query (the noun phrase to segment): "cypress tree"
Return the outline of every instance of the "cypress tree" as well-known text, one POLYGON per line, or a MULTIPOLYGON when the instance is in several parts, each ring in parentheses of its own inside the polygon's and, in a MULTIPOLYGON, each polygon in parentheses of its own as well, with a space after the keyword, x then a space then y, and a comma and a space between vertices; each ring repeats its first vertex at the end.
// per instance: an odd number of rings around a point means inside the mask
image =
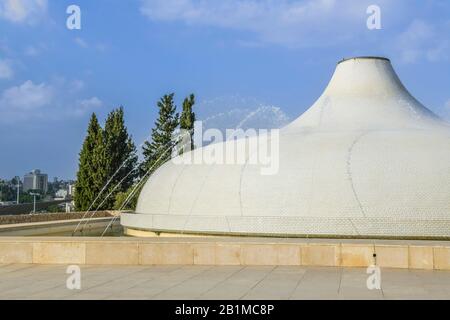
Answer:
POLYGON ((135 169, 137 162, 137 158, 136 149, 131 137, 128 132, 124 122, 124 114, 123 107, 119 107, 109 113, 105 125, 104 136, 106 157, 105 162, 106 182, 111 180, 108 186, 108 190, 103 199, 109 194, 112 193, 105 201, 101 209, 113 209, 117 193, 127 191, 132 185, 137 173, 135 169))
POLYGON ((182 108, 182 112, 180 118, 180 129, 184 130, 189 132, 190 136, 190 141, 191 149, 189 150, 193 150, 194 148, 193 133, 194 135, 194 123, 196 119, 195 114, 192 110, 193 107, 195 103, 195 98, 194 94, 189 95, 191 96, 185 98, 183 102, 182 108))
POLYGON ((106 174, 105 169, 105 148, 104 144, 103 131, 94 112, 90 120, 86 137, 79 155, 79 169, 77 173, 77 181, 75 187, 75 192, 74 199, 77 210, 84 211, 88 209, 91 205, 102 188, 104 184, 106 174))
POLYGON ((164 95, 157 104, 159 111, 159 116, 155 123, 155 126, 152 130, 151 142, 147 141, 144 143, 143 152, 144 159, 141 167, 142 169, 141 175, 145 175, 151 168, 150 174, 162 164, 171 158, 173 147, 172 139, 179 122, 178 117, 180 116, 176 112, 176 107, 173 100, 174 95, 173 93, 168 95, 164 95))

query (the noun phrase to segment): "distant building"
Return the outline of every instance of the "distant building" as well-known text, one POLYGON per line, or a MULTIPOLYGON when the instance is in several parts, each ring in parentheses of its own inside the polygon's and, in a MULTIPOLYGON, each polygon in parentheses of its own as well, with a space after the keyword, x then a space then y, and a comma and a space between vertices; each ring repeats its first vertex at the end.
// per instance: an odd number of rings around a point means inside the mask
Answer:
POLYGON ((24 193, 30 190, 37 190, 45 192, 43 193, 47 192, 48 188, 48 175, 40 172, 42 171, 37 169, 32 171, 24 176, 23 189, 24 193))
POLYGON ((64 189, 59 189, 55 194, 55 198, 60 199, 65 199, 68 195, 68 191, 64 189))

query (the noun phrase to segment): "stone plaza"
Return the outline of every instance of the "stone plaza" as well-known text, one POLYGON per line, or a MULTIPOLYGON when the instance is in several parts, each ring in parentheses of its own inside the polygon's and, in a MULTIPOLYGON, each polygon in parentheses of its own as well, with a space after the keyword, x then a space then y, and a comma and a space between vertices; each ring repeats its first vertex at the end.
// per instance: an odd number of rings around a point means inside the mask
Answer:
POLYGON ((282 266, 182 266, 178 265, 152 266, 99 266, 87 265, 81 266, 81 290, 69 290, 66 285, 67 276, 65 265, 41 265, 9 264, 0 266, 0 299, 157 299, 226 299, 241 300, 291 299, 295 300, 306 299, 450 299, 450 271, 390 269, 392 268, 381 268, 381 290, 369 290, 366 285, 368 275, 365 268, 317 267, 282 266))

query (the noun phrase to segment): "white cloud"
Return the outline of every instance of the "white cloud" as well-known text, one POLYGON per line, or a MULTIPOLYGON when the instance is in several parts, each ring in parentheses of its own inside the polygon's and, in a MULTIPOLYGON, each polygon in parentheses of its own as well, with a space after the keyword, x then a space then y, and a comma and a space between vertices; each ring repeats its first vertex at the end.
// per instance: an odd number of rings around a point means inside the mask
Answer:
POLYGON ((450 31, 450 26, 446 25, 436 25, 420 20, 413 20, 408 26, 405 31, 398 36, 395 41, 396 42, 395 47, 400 56, 401 61, 404 63, 414 63, 420 60, 426 60, 430 62, 445 60, 449 58, 450 41, 448 39, 448 35, 450 31))
POLYGON ((38 109, 49 104, 52 100, 53 96, 53 88, 47 84, 43 83, 35 85, 32 81, 28 80, 19 86, 15 86, 5 90, 2 95, 0 101, 0 108, 7 108, 11 111, 31 111, 34 109, 38 109))
POLYGON ((70 118, 74 116, 82 116, 88 112, 99 108, 103 106, 103 102, 97 97, 86 98, 80 97, 84 86, 84 82, 80 80, 74 80, 70 81, 63 78, 53 78, 50 83, 42 83, 36 84, 29 79, 20 85, 14 86, 4 90, 0 95, 0 122, 12 124, 21 121, 26 121, 31 119, 58 120, 70 118))
POLYGON ((11 62, 8 60, 4 60, 0 59, 0 79, 8 79, 12 78, 13 74, 14 74, 11 62))
POLYGON ((11 22, 16 23, 22 23, 33 24, 42 19, 46 15, 47 11, 47 0, 0 0, 0 17, 11 22))
POLYGON ((441 41, 433 47, 428 49, 426 52, 426 56, 428 60, 432 62, 448 60, 450 55, 450 41, 447 39, 441 41))
POLYGON ((88 49, 88 48, 102 53, 107 51, 108 49, 108 45, 104 43, 101 42, 97 43, 90 43, 84 39, 79 37, 76 37, 74 40, 75 43, 80 47, 84 49, 88 49))
POLYGON ((69 87, 70 92, 78 92, 82 90, 85 86, 85 83, 81 80, 78 79, 71 81, 69 85, 70 85, 70 89, 69 87))
POLYGON ((98 98, 97 97, 93 97, 91 98, 78 101, 75 107, 74 112, 76 115, 83 115, 94 110, 99 108, 103 106, 103 102, 98 98))
MULTIPOLYGON (((141 13, 153 21, 174 22, 181 22, 191 26, 201 26, 222 28, 250 32, 259 42, 280 44, 290 46, 321 46, 347 40, 355 35, 366 31, 367 7, 374 1, 364 0, 297 0, 293 1, 281 0, 277 1, 267 0, 232 0, 228 1, 218 0, 141 0, 141 13), (348 30, 353 30, 350 37, 348 30)), ((389 10, 396 6, 400 6, 403 1, 394 1, 378 0, 377 4, 383 7, 383 10, 389 10)), ((250 43, 255 44, 254 40, 242 39, 243 43, 250 43)))
POLYGON ((43 43, 40 43, 36 45, 30 45, 25 48, 24 53, 27 57, 28 56, 32 57, 40 55, 43 52, 47 50, 47 46, 43 43))
POLYGON ((78 37, 74 39, 75 43, 78 45, 83 48, 87 48, 88 46, 87 42, 83 39, 79 37, 78 37))

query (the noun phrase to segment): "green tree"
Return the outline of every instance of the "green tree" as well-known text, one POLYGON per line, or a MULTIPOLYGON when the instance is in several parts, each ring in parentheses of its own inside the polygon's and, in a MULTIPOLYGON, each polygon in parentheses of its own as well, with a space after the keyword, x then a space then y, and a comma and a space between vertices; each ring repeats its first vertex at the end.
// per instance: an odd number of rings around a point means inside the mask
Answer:
POLYGON ((176 112, 176 107, 173 100, 174 96, 173 93, 168 95, 164 95, 157 104, 159 111, 159 116, 155 123, 155 126, 152 130, 151 142, 147 141, 144 143, 143 152, 144 159, 141 167, 142 171, 141 174, 145 175, 148 171, 153 172, 162 164, 171 158, 171 156, 173 149, 173 144, 172 139, 179 122, 179 116, 176 112))
POLYGON ((10 201, 14 200, 15 192, 8 184, 0 182, 0 201, 10 201))
MULTIPOLYGON (((191 94, 190 96, 184 99, 182 107, 182 112, 180 118, 180 128, 182 131, 182 135, 185 131, 189 132, 190 138, 190 150, 193 150, 194 148, 193 133, 194 135, 194 123, 196 119, 195 113, 192 110, 193 107, 195 103, 195 98, 194 94, 191 94)), ((183 152, 183 150, 180 151, 183 152)))
POLYGON ((135 190, 134 189, 134 185, 127 190, 126 191, 117 193, 115 199, 114 209, 117 210, 135 210, 140 190, 140 187, 135 190), (134 191, 133 195, 130 194, 133 192, 133 189, 134 191))
MULTIPOLYGON (((34 199, 35 198, 27 193, 22 193, 21 192, 19 201, 21 204, 28 203, 33 203, 34 199)), ((39 199, 39 198, 37 198, 36 200, 38 203, 39 199)))
POLYGON ((61 213, 65 211, 64 209, 57 205, 49 205, 51 206, 47 207, 46 212, 53 213, 61 213))
POLYGON ((128 132, 124 122, 124 112, 122 106, 109 113, 105 125, 104 135, 106 159, 106 166, 105 168, 107 180, 109 181, 108 190, 105 195, 103 209, 113 209, 116 196, 118 193, 127 191, 133 184, 138 172, 134 169, 137 164, 137 158, 136 149, 131 137, 128 132), (110 195, 107 199, 105 198, 109 193, 110 195))
POLYGON ((77 174, 77 181, 75 187, 75 194, 74 199, 77 210, 84 211, 88 209, 94 201, 97 196, 100 192, 105 182, 106 172, 105 159, 106 159, 104 138, 104 134, 102 129, 94 112, 90 120, 86 137, 79 155, 79 168, 77 174))

